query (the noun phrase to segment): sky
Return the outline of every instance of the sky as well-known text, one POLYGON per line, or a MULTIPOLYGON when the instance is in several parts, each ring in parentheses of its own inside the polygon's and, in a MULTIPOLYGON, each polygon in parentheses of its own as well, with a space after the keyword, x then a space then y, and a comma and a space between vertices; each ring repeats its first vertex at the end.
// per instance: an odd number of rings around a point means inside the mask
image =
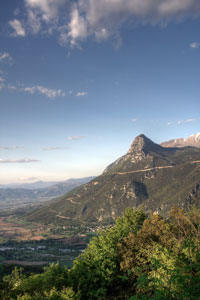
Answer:
POLYGON ((120 156, 126 153, 134 138, 142 133, 157 143, 180 137, 187 137, 200 131, 200 0, 25 0, 1 0, 0 5, 0 184, 30 182, 40 180, 64 180, 101 174, 106 167, 120 156))

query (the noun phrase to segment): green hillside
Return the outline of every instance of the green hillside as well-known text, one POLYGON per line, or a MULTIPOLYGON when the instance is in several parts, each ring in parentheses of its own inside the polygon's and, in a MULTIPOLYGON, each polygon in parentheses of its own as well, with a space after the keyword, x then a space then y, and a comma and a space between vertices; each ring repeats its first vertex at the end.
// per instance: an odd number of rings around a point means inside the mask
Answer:
POLYGON ((59 198, 53 200, 43 207, 32 212, 26 217, 28 221, 38 221, 46 223, 63 223, 78 224, 82 223, 89 224, 93 223, 104 224, 112 223, 118 217, 122 215, 127 207, 136 208, 142 206, 147 211, 158 212, 164 215, 174 205, 182 207, 186 209, 192 204, 200 205, 200 149, 194 147, 174 148, 166 148, 154 143, 143 135, 141 135, 135 138, 127 154, 123 156, 106 168, 102 175, 88 183, 59 198))

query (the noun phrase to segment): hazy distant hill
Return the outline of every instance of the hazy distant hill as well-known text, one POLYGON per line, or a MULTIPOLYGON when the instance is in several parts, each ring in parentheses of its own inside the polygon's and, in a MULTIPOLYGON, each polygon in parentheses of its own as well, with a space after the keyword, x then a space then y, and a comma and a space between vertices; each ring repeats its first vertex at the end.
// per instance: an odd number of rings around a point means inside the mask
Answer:
MULTIPOLYGON (((17 205, 21 204, 26 205, 26 203, 30 204, 32 203, 36 203, 43 200, 48 200, 54 197, 57 197, 66 193, 72 190, 77 187, 86 183, 95 178, 93 177, 85 177, 87 178, 71 179, 67 180, 63 182, 58 183, 45 188, 40 189, 36 188, 35 189, 22 188, 21 187, 15 188, 0 188, 0 208, 4 207, 8 208, 17 205)), ((35 187, 38 186, 38 182, 37 184, 36 182, 35 187)), ((35 186, 32 184, 32 188, 35 186)))
POLYGON ((179 138, 175 139, 165 142, 161 143, 161 146, 166 147, 180 147, 191 146, 200 148, 200 133, 199 133, 191 135, 187 138, 179 138))
POLYGON ((111 222, 117 217, 123 214, 126 207, 136 207, 143 206, 145 210, 158 211, 164 214, 169 210, 171 206, 176 205, 187 208, 194 203, 199 205, 200 201, 200 149, 194 147, 176 148, 166 148, 156 144, 143 135, 139 135, 134 140, 128 152, 106 168, 102 175, 94 179, 90 182, 80 187, 57 199, 52 200, 51 203, 40 209, 33 212, 26 217, 31 221, 37 221, 49 223, 53 222, 60 223, 93 223, 91 222, 107 223, 111 222))
POLYGON ((58 183, 48 188, 38 190, 40 197, 56 197, 64 194, 90 181, 95 178, 94 176, 90 176, 90 177, 75 179, 70 179, 63 182, 58 183))
POLYGON ((4 184, 0 184, 0 189, 2 188, 19 189, 28 189, 32 190, 36 189, 47 188, 54 185, 58 183, 60 183, 60 181, 53 181, 49 182, 43 181, 35 181, 37 182, 27 183, 18 183, 4 184))

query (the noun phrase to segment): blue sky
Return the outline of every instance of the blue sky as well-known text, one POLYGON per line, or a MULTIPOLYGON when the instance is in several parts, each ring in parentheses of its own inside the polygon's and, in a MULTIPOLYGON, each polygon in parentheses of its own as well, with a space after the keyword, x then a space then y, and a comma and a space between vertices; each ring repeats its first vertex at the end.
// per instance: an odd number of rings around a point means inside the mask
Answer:
POLYGON ((142 132, 157 143, 179 137, 185 137, 200 131, 200 4, 198 0, 97 0, 74 1, 66 0, 2 0, 0 4, 0 155, 0 183, 23 182, 38 180, 62 180, 100 174, 107 165, 126 152, 135 136, 142 132))

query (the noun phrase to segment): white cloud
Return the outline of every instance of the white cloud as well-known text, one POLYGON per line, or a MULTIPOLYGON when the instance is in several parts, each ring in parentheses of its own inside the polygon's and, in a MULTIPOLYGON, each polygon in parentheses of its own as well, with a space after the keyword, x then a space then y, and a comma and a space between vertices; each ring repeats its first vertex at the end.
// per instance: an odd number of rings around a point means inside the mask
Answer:
POLYGON ((36 34, 37 33, 41 31, 46 31, 46 33, 52 33, 56 28, 59 32, 59 23, 62 18, 61 17, 63 14, 66 18, 67 11, 67 7, 66 4, 70 1, 66 0, 24 0, 27 11, 27 24, 32 33, 36 34), (48 26, 48 28, 45 27, 48 26))
MULTIPOLYGON (((24 0, 25 5, 27 12, 27 19, 22 20, 23 24, 26 24, 26 31, 34 34, 45 32, 51 34, 55 33, 59 34, 59 40, 62 45, 71 45, 71 47, 78 46, 79 42, 85 40, 90 37, 101 41, 107 39, 112 36, 121 42, 120 33, 121 29, 129 23, 130 26, 149 24, 156 25, 154 24, 165 25, 171 21, 180 21, 186 18, 194 18, 200 16, 200 0, 78 0, 74 1, 70 0, 24 0)), ((9 23, 15 31, 15 34, 23 36, 26 34, 25 30, 20 21, 15 19, 9 23)), ((193 44, 192 48, 197 47, 193 44)))
POLYGON ((137 118, 135 118, 131 119, 132 122, 136 122, 137 120, 137 118))
POLYGON ((24 87, 24 85, 22 84, 14 85, 8 84, 4 84, 3 79, 2 81, 0 76, 0 88, 4 88, 10 91, 27 92, 25 93, 33 94, 38 93, 46 96, 50 98, 62 97, 66 96, 66 93, 60 89, 53 89, 38 85, 39 86, 24 87))
POLYGON ((24 147, 18 146, 0 146, 0 150, 13 150, 24 149, 24 147))
POLYGON ((37 89, 35 88, 37 87, 26 87, 23 89, 26 93, 27 92, 31 94, 34 94, 37 89))
POLYGON ((112 35, 118 33, 122 26, 128 22, 139 24, 139 23, 143 24, 147 23, 152 24, 161 24, 166 23, 172 20, 180 20, 185 17, 191 17, 200 16, 200 4, 199 0, 125 0, 114 0, 110 1, 106 0, 79 0, 76 6, 72 8, 71 19, 69 23, 69 38, 71 38, 71 43, 75 45, 78 40, 93 36, 97 39, 105 39, 112 35))
POLYGON ((200 43, 198 42, 194 42, 190 43, 190 48, 195 49, 199 48, 200 47, 200 43))
POLYGON ((4 63, 7 64, 12 62, 13 60, 10 54, 6 52, 2 53, 0 53, 0 63, 4 63))
POLYGON ((6 80, 2 77, 0 77, 0 84, 4 82, 6 80))
POLYGON ((10 91, 16 91, 17 89, 17 87, 13 85, 7 85, 7 87, 6 88, 10 91))
POLYGON ((167 125, 170 126, 174 123, 172 122, 168 122, 167 125))
POLYGON ((75 95, 78 97, 86 96, 88 93, 86 92, 79 92, 75 95))
POLYGON ((0 163, 26 163, 39 162, 39 160, 29 158, 13 159, 4 159, 0 158, 0 163))
POLYGON ((26 34, 26 32, 21 22, 22 21, 20 21, 16 19, 15 19, 11 21, 10 20, 9 24, 12 28, 14 31, 13 35, 16 36, 20 36, 24 37, 26 34))
POLYGON ((95 36, 97 40, 103 40, 107 39, 110 35, 110 33, 108 29, 104 28, 101 28, 95 32, 95 36))
POLYGON ((46 22, 50 22, 53 19, 58 18, 60 8, 68 2, 68 0, 25 0, 26 7, 27 7, 30 12, 31 9, 33 13, 46 22))
POLYGON ((82 17, 80 15, 78 10, 76 6, 75 6, 71 14, 71 20, 68 26, 69 30, 67 37, 69 37, 71 45, 71 46, 75 46, 77 40, 86 38, 88 34, 87 29, 87 25, 86 20, 82 17))
POLYGON ((50 98, 54 98, 60 96, 58 97, 63 96, 65 96, 65 93, 61 91, 63 90, 58 89, 60 90, 50 89, 42 86, 38 86, 37 89, 40 93, 45 95, 50 98))
POLYGON ((84 136, 68 136, 68 138, 66 139, 71 140, 80 140, 86 137, 84 136))
POLYGON ((31 10, 28 10, 28 20, 29 26, 30 26, 33 33, 35 34, 39 32, 41 28, 41 24, 40 20, 36 14, 31 10))
POLYGON ((50 98, 63 97, 67 95, 63 92, 63 91, 59 89, 59 90, 47 88, 43 86, 33 86, 31 87, 27 87, 23 88, 23 91, 28 93, 33 94, 37 92, 46 96, 50 98))
POLYGON ((189 123, 194 122, 197 120, 193 118, 189 118, 191 119, 187 119, 183 122, 189 123))
POLYGON ((41 148, 41 150, 46 151, 59 150, 70 149, 67 147, 59 147, 55 146, 53 147, 41 148))
POLYGON ((172 122, 168 122, 167 125, 170 126, 174 124, 183 125, 181 124, 187 123, 191 123, 197 121, 197 119, 195 118, 187 118, 189 119, 185 119, 172 122))
POLYGON ((194 118, 188 118, 190 119, 181 120, 177 121, 178 125, 180 125, 184 123, 191 123, 196 121, 196 119, 194 118))

